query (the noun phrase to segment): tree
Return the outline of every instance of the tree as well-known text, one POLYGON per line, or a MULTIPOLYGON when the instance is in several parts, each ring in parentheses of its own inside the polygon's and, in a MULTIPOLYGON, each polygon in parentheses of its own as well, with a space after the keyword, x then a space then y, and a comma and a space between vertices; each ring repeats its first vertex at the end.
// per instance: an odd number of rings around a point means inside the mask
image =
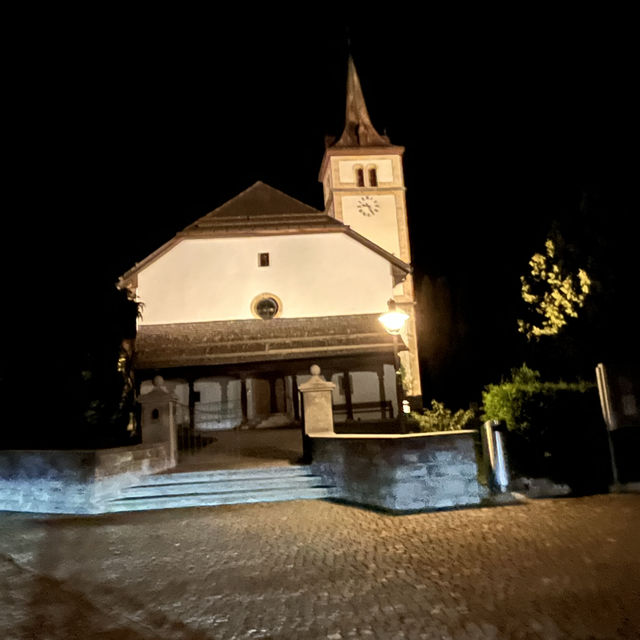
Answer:
POLYGON ((77 383, 79 418, 88 435, 99 445, 120 444, 126 441, 128 429, 132 426, 132 416, 135 411, 135 396, 132 367, 133 346, 136 332, 136 319, 140 313, 140 306, 127 291, 110 286, 99 292, 96 298, 93 314, 94 321, 90 327, 89 334, 82 337, 82 346, 76 364, 81 377, 76 377, 77 383))
POLYGON ((529 261, 531 269, 529 276, 521 276, 521 294, 531 313, 531 321, 518 319, 518 330, 525 335, 528 340, 537 340, 542 336, 556 336, 568 322, 569 318, 577 318, 578 309, 582 307, 591 289, 591 279, 584 269, 578 268, 576 272, 568 267, 563 259, 561 248, 562 240, 557 232, 553 232, 545 243, 545 254, 535 253, 529 261))
POLYGON ((73 293, 51 286, 49 291, 40 292, 38 303, 42 309, 55 309, 43 324, 38 314, 29 315, 14 299, 13 315, 14 324, 7 332, 7 345, 0 355, 0 396, 6 411, 0 428, 0 448, 56 449, 61 448, 90 448, 128 444, 138 436, 128 429, 136 405, 131 370, 131 359, 139 304, 106 279, 73 293))

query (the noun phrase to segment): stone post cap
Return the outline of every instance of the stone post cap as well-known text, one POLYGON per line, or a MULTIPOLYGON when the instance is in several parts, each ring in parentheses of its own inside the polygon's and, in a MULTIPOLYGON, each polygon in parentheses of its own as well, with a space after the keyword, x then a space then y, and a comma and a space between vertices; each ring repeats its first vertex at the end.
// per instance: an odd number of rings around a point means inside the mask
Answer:
POLYGON ((311 378, 306 382, 298 386, 299 390, 303 392, 308 391, 316 391, 327 390, 332 391, 336 386, 333 382, 328 382, 320 375, 321 371, 320 367, 316 364, 313 364, 310 368, 311 378))
POLYGON ((168 389, 163 377, 158 375, 154 377, 152 382, 153 386, 152 390, 144 394, 138 396, 137 400, 141 403, 165 403, 178 401, 176 395, 168 389))
POLYGON ((153 386, 161 389, 166 391, 167 389, 164 378, 160 375, 156 375, 153 379, 152 382, 153 386))

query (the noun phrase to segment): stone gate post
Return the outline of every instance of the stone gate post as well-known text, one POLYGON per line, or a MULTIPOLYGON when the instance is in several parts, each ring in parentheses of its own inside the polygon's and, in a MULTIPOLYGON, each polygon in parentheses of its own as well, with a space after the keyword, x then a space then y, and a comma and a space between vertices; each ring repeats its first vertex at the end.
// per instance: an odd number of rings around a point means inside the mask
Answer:
POLYGON ((332 402, 332 392, 335 388, 335 384, 325 380, 320 376, 321 368, 315 364, 310 367, 311 378, 299 386, 299 390, 303 395, 304 415, 305 435, 311 435, 319 433, 334 433, 334 428, 332 402))
POLYGON ((164 442, 168 443, 170 459, 175 467, 178 460, 177 442, 176 407, 177 398, 166 386, 162 376, 156 376, 153 380, 153 390, 143 395, 139 396, 138 400, 142 406, 141 419, 142 443, 146 444, 164 442))

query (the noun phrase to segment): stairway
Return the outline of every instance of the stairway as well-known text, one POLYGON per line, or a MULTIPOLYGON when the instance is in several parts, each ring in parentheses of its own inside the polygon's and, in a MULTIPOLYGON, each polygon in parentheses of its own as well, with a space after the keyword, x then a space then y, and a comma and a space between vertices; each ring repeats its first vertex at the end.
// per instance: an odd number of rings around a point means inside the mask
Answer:
POLYGON ((156 474, 145 477, 140 483, 122 489, 119 496, 108 501, 105 507, 105 512, 131 511, 219 505, 309 499, 332 498, 332 488, 323 485, 321 478, 312 474, 309 466, 293 465, 284 467, 156 474))

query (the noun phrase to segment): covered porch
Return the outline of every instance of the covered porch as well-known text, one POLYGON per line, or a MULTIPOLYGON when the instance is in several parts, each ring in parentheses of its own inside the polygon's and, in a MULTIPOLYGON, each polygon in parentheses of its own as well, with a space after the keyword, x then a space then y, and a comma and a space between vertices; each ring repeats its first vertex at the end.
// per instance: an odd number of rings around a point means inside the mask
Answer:
POLYGON ((363 316, 233 321, 170 325, 140 326, 136 346, 136 377, 139 393, 144 394, 151 388, 153 378, 160 374, 176 397, 176 422, 179 440, 198 439, 201 451, 189 462, 194 465, 215 463, 222 468, 231 464, 242 466, 249 460, 253 465, 263 460, 291 462, 302 457, 302 405, 298 387, 309 378, 311 364, 319 364, 325 379, 335 383, 332 400, 336 430, 377 422, 391 423, 398 412, 393 338, 384 331, 374 313, 363 316))

